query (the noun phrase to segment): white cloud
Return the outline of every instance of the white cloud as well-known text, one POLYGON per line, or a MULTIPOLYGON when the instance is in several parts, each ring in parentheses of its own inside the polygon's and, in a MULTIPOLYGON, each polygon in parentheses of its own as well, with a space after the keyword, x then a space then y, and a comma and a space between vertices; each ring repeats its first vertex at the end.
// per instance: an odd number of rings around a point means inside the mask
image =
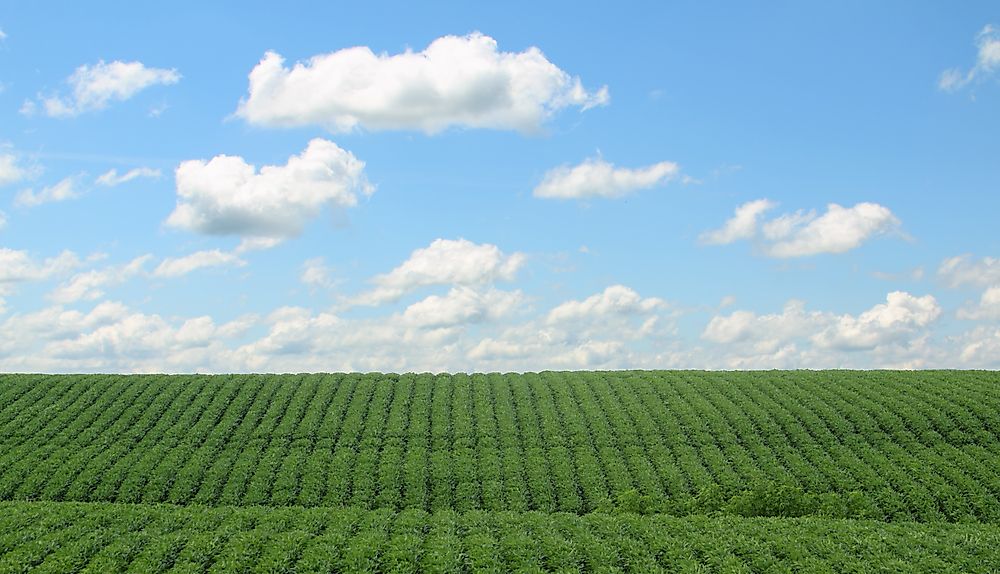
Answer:
POLYGON ((317 257, 306 260, 303 264, 300 276, 300 281, 311 288, 316 288, 327 289, 334 286, 335 282, 332 278, 332 271, 330 267, 326 265, 325 260, 321 257, 317 257))
POLYGON ((761 252, 769 257, 782 258, 802 257, 826 253, 840 254, 854 249, 875 236, 898 230, 900 222, 888 208, 874 203, 860 203, 848 208, 833 203, 828 204, 826 213, 819 215, 814 211, 785 214, 761 224, 763 214, 774 207, 774 203, 767 200, 756 200, 739 206, 734 216, 722 228, 701 234, 701 242, 708 244, 726 244, 741 240, 755 240, 761 252))
POLYGON ((986 368, 995 369, 1000 368, 1000 327, 980 325, 956 339, 960 350, 958 354, 963 366, 967 368, 986 368))
POLYGON ((679 166, 675 163, 666 161, 635 169, 618 168, 600 158, 591 158, 576 166, 562 166, 547 172, 542 181, 534 190, 534 197, 561 199, 578 199, 595 197, 614 198, 622 197, 643 189, 647 189, 667 182, 679 173, 679 166))
POLYGON ((418 288, 433 285, 459 285, 472 286, 489 284, 499 280, 511 281, 525 261, 525 255, 518 252, 506 256, 495 244, 477 244, 462 238, 456 240, 436 239, 427 247, 414 250, 406 261, 388 273, 373 277, 374 289, 355 298, 354 303, 365 305, 378 305, 396 300, 403 295, 418 288))
POLYGON ((112 169, 98 177, 95 182, 100 185, 112 187, 131 181, 138 178, 158 178, 162 175, 160 170, 146 167, 135 168, 123 174, 119 175, 116 169, 112 169))
POLYGON ((959 309, 956 316, 960 319, 979 320, 995 320, 1000 319, 1000 286, 994 286, 985 290, 980 297, 978 304, 959 309))
POLYGON ((508 315, 524 302, 524 295, 519 291, 508 292, 495 289, 481 291, 468 287, 454 287, 444 296, 432 295, 407 307, 401 317, 406 323, 421 327, 441 327, 481 322, 498 319, 508 315))
POLYGON ((60 304, 71 303, 82 299, 89 300, 95 300, 103 296, 105 287, 120 284, 142 272, 144 264, 151 259, 152 255, 143 255, 126 264, 118 266, 110 266, 100 270, 92 270, 76 274, 67 281, 52 291, 48 296, 53 301, 60 304))
POLYGON ((947 69, 939 77, 938 86, 942 91, 954 92, 966 86, 976 80, 990 75, 1000 68, 1000 30, 991 25, 987 25, 979 33, 976 38, 977 52, 977 60, 973 67, 964 73, 958 68, 947 69))
POLYGON ((977 261, 971 256, 966 254, 943 260, 938 269, 938 275, 951 287, 955 288, 965 285, 984 287, 992 285, 1000 285, 1000 258, 984 257, 977 261))
POLYGON ((1 230, 6 226, 7 222, 7 217, 5 212, 1 211, 0 212, 0 230, 1 230))
POLYGON ((568 301, 559 305, 550 311, 547 316, 547 323, 562 323, 583 320, 591 320, 614 315, 636 315, 645 314, 660 309, 666 308, 667 304, 664 300, 657 298, 642 298, 636 291, 623 285, 614 285, 606 288, 603 292, 589 297, 581 301, 568 301))
POLYGON ((608 103, 609 98, 606 86, 595 92, 587 92, 579 81, 548 61, 539 49, 532 47, 520 53, 500 52, 494 39, 475 32, 467 36, 445 36, 437 39, 421 52, 407 51, 397 55, 376 54, 366 47, 355 47, 313 57, 286 69, 282 56, 269 51, 249 75, 249 95, 241 101, 237 114, 253 124, 269 126, 320 125, 336 133, 361 128, 372 130, 402 129, 435 133, 451 127, 507 129, 525 132, 537 131, 548 118, 564 107, 575 106, 584 109, 608 103))
POLYGON ((0 30, 0 40, 4 40, 7 38, 7 34, 1 29, 0 30))
POLYGON ((15 198, 15 205, 23 207, 32 207, 47 203, 58 202, 79 198, 82 194, 78 189, 77 176, 70 176, 51 186, 46 187, 36 193, 33 189, 27 189, 21 190, 15 198))
POLYGON ((849 314, 840 315, 823 311, 807 311, 804 302, 791 299, 780 313, 759 315, 751 311, 738 310, 726 315, 714 316, 703 331, 702 338, 719 345, 715 352, 728 368, 779 368, 796 367, 821 368, 864 365, 855 354, 861 351, 868 352, 878 366, 920 366, 930 357, 926 345, 927 328, 941 315, 941 309, 934 297, 929 295, 919 297, 899 291, 887 294, 886 303, 876 305, 856 316, 849 314))
POLYGON ((178 258, 165 258, 153 271, 153 276, 165 278, 172 278, 186 275, 194 271, 205 268, 223 266, 245 266, 246 262, 233 253, 225 252, 216 249, 200 251, 178 258))
POLYGON ((911 336, 918 330, 935 321, 941 314, 941 309, 933 295, 917 297, 905 292, 897 291, 887 295, 885 304, 879 304, 855 317, 850 315, 843 315, 823 331, 813 337, 813 341, 820 347, 829 347, 845 350, 870 349, 911 336))
POLYGON ((269 246, 299 234, 308 222, 318 216, 324 206, 347 207, 356 205, 359 194, 367 196, 375 191, 364 176, 364 163, 332 142, 314 138, 300 155, 290 157, 285 166, 265 166, 258 170, 238 156, 219 155, 207 162, 200 160, 185 161, 176 169, 177 206, 166 221, 168 225, 210 235, 238 235, 253 242, 251 246, 269 246))
POLYGON ((0 156, 0 186, 12 184, 34 176, 38 172, 37 168, 26 167, 22 165, 17 156, 13 153, 2 153, 0 156))
MULTIPOLYGON (((39 101, 46 114, 51 117, 72 117, 87 112, 102 110, 111 102, 128 100, 139 92, 154 85, 169 85, 177 83, 181 78, 180 74, 174 69, 149 68, 137 61, 129 62, 115 61, 107 63, 102 60, 96 64, 79 66, 67 80, 72 89, 72 94, 67 97, 62 96, 40 97, 39 101)), ((26 102, 21 113, 32 114, 37 108, 33 102, 26 102)))
POLYGON ((45 280, 60 274, 65 273, 79 266, 79 259, 73 252, 64 251, 56 257, 49 258, 42 262, 35 262, 26 251, 13 250, 8 248, 0 248, 0 285, 45 280))
POLYGON ((739 240, 752 239, 758 232, 758 222, 764 213, 775 207, 778 204, 766 199, 759 199, 742 204, 736 208, 734 216, 727 221, 722 228, 703 233, 700 237, 702 243, 713 245, 729 244, 739 240))

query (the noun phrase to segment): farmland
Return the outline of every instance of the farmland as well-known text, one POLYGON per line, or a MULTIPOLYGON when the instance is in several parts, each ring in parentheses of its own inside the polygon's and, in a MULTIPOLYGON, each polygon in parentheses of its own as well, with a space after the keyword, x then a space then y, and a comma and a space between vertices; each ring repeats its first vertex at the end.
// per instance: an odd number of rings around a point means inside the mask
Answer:
POLYGON ((750 373, 625 371, 454 375, 404 374, 227 375, 217 376, 0 375, 0 571, 18 571, 35 564, 46 570, 216 571, 254 566, 272 571, 356 570, 437 571, 710 569, 736 571, 767 571, 836 564, 836 571, 855 571, 868 563, 938 571, 989 571, 1000 566, 1000 372, 779 371, 750 373))

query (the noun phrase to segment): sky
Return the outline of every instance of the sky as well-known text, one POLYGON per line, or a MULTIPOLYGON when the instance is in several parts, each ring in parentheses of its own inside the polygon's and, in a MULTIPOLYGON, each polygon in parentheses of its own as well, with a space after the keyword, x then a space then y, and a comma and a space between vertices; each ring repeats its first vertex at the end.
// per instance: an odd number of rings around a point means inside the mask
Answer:
POLYGON ((693 2, 601 3, 287 3, 213 3, 23 2, 0 8, 0 372, 102 372, 531 371, 557 369, 1000 368, 1000 9, 995 2, 776 2, 763 5, 693 2))

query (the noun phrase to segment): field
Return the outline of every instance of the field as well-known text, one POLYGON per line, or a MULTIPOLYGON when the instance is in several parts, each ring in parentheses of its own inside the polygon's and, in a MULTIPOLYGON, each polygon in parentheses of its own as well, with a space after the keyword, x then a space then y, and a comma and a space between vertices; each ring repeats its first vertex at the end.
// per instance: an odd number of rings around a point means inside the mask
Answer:
POLYGON ((1000 572, 1000 372, 781 371, 744 373, 627 371, 605 372, 451 375, 407 374, 247 375, 204 376, 0 375, 0 571, 247 571, 679 571, 1000 572))

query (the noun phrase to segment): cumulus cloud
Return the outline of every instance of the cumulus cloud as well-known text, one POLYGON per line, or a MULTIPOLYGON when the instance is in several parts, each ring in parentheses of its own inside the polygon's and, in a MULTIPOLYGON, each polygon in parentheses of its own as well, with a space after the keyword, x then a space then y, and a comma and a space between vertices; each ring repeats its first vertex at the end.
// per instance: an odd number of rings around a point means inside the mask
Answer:
POLYGON ((10 152, 5 153, 0 153, 0 186, 16 183, 31 177, 39 172, 37 168, 27 167, 23 165, 18 156, 10 152))
POLYGON ((976 35, 977 57, 975 65, 966 72, 958 68, 952 68, 944 71, 940 76, 938 82, 939 89, 949 92, 953 92, 965 87, 978 79, 988 77, 1000 68, 1000 30, 992 25, 987 25, 976 35))
POLYGON ((904 364, 902 358, 913 359, 913 347, 923 345, 929 326, 941 315, 941 308, 932 295, 917 296, 897 291, 886 295, 886 301, 856 315, 807 310, 803 301, 790 300, 780 313, 759 315, 751 311, 738 310, 726 315, 716 315, 707 324, 702 334, 703 339, 720 345, 730 368, 763 368, 805 367, 816 368, 858 365, 849 355, 864 351, 885 357, 886 362, 876 363, 885 366, 904 364))
POLYGON ((446 36, 436 39, 422 52, 407 51, 397 55, 376 54, 366 47, 355 47, 313 57, 288 68, 279 54, 269 51, 249 75, 249 93, 241 102, 236 113, 250 123, 265 126, 320 125, 333 132, 345 132, 360 128, 372 130, 417 130, 432 134, 450 127, 506 129, 527 132, 537 131, 556 111, 571 106, 586 109, 608 103, 609 98, 606 86, 592 93, 583 88, 581 81, 549 62, 539 49, 533 47, 518 53, 500 52, 495 40, 478 32, 465 36, 446 36))
POLYGON ((654 187, 667 182, 679 173, 679 166, 675 163, 666 161, 635 169, 617 167, 601 158, 591 158, 576 166, 562 166, 547 172, 542 181, 534 190, 534 197, 558 199, 579 199, 597 197, 616 198, 628 195, 637 191, 654 187))
POLYGON ((967 285, 982 287, 993 285, 1000 285, 1000 258, 986 257, 976 260, 971 255, 966 254, 945 259, 938 268, 938 275, 949 286, 955 288, 967 285))
POLYGON ((112 169, 98 177, 95 182, 100 185, 111 187, 117 186, 128 182, 138 178, 158 178, 162 175, 160 170, 146 167, 139 167, 128 171, 123 174, 119 175, 116 169, 112 169))
POLYGON ((759 199, 742 204, 736 208, 734 216, 727 221, 722 228, 703 233, 700 237, 701 243, 715 245, 729 244, 739 240, 750 239, 757 235, 759 221, 763 214, 778 205, 768 199, 759 199))
POLYGON ((317 257, 306 260, 303 264, 300 276, 300 281, 309 287, 326 289, 332 287, 335 283, 331 276, 333 272, 322 257, 317 257))
MULTIPOLYGON (((111 102, 128 100, 139 92, 154 85, 169 85, 177 83, 181 78, 180 74, 174 69, 151 68, 138 61, 129 62, 115 61, 108 63, 101 60, 96 64, 79 66, 67 80, 73 92, 67 96, 39 97, 39 102, 46 115, 58 118, 73 117, 83 113, 105 109, 111 102)), ((29 100, 22 109, 22 113, 30 114, 37 110, 37 105, 29 100)))
POLYGON ((0 285, 44 280, 72 270, 80 265, 79 259, 72 251, 64 251, 58 256, 39 262, 32 259, 28 252, 6 248, 0 248, 0 285))
POLYGON ((800 211, 782 215, 761 224, 763 214, 775 207, 775 203, 765 199, 749 202, 738 207, 734 215, 722 228, 704 233, 699 237, 704 244, 728 244, 740 240, 754 240, 763 255, 778 258, 789 258, 809 256, 826 253, 840 254, 856 248, 875 236, 898 230, 901 224, 888 208, 874 203, 860 203, 848 208, 832 203, 827 205, 827 211, 821 215, 813 211, 800 211))
POLYGON ((994 286, 985 290, 976 304, 967 306, 958 310, 957 315, 958 319, 979 320, 995 320, 1000 319, 1000 286, 994 286))
POLYGON ((78 198, 83 194, 79 189, 78 176, 70 176, 51 186, 45 187, 37 192, 32 189, 27 189, 21 190, 15 198, 14 204, 21 207, 34 207, 45 203, 60 202, 78 198))
POLYGON ((396 300, 405 294, 421 287, 436 285, 459 285, 470 286, 490 284, 496 281, 511 281, 525 261, 527 256, 518 252, 506 256, 495 244, 477 244, 461 238, 456 240, 436 239, 427 247, 414 250, 408 259, 388 273, 374 277, 371 282, 375 285, 373 289, 355 298, 354 303, 365 305, 378 305, 396 300))
POLYGON ((120 284, 137 275, 143 271, 143 266, 153 257, 147 254, 136 258, 126 264, 117 266, 110 266, 100 270, 91 270, 73 275, 70 279, 53 290, 48 296, 53 301, 60 304, 66 304, 81 300, 95 300, 103 296, 106 287, 120 284))
POLYGON ((623 285, 614 285, 607 288, 602 292, 589 297, 581 301, 574 300, 565 302, 548 312, 547 323, 561 323, 585 319, 589 320, 616 315, 638 315, 648 313, 655 310, 665 308, 667 304, 664 300, 657 298, 643 298, 634 290, 623 285))
POLYGON ((845 315, 838 317, 835 322, 813 337, 813 342, 822 347, 829 347, 845 350, 855 350, 870 349, 908 337, 937 319, 941 314, 941 309, 933 295, 917 297, 905 292, 897 291, 887 294, 886 303, 877 305, 857 316, 845 315))
POLYGON ((375 191, 364 175, 364 163, 332 142, 314 138, 300 155, 290 157, 285 166, 263 166, 259 171, 241 157, 220 155, 208 161, 198 160, 184 161, 176 170, 177 206, 165 222, 171 226, 209 235, 238 235, 251 242, 250 247, 267 247, 300 234, 307 223, 318 216, 324 206, 349 207, 357 204, 359 195, 368 196, 375 191))
POLYGON ((402 319, 409 324, 422 327, 441 327, 495 320, 506 316, 524 302, 524 295, 519 291, 510 292, 493 289, 482 291, 465 286, 453 287, 445 296, 432 295, 407 307, 402 315, 402 319))
POLYGON ((165 258, 153 271, 153 276, 164 278, 173 278, 183 276, 200 269, 223 266, 243 266, 247 263, 235 254, 216 249, 200 251, 178 258, 165 258))

